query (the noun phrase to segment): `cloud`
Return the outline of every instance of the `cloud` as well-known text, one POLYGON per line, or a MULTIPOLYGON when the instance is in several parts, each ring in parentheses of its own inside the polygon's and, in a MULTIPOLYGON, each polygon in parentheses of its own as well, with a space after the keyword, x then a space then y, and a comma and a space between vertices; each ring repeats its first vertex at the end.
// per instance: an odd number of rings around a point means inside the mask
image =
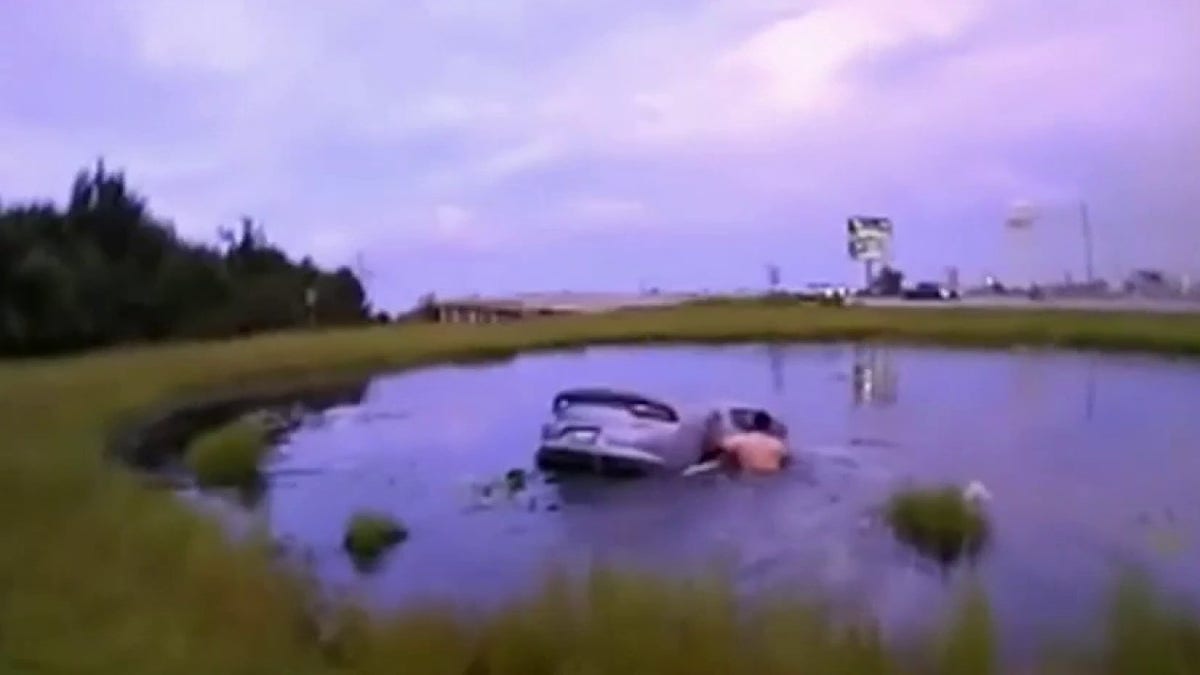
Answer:
POLYGON ((526 170, 547 164, 560 157, 563 151, 559 143, 549 138, 538 137, 501 151, 484 159, 477 168, 476 174, 485 181, 490 182, 506 178, 526 170))
POLYGON ((471 209, 455 204, 442 204, 434 208, 434 231, 427 237, 427 241, 461 247, 470 250, 486 250, 496 245, 500 240, 501 233, 481 222, 471 209))
POLYGON ((135 0, 129 4, 129 18, 142 62, 153 68, 168 71, 183 69, 223 75, 237 75, 246 73, 265 59, 268 45, 257 31, 268 24, 254 14, 255 3, 238 0, 207 0, 201 3, 171 4, 153 0, 143 1, 135 0))
POLYGON ((575 221, 585 224, 630 224, 643 222, 649 214, 649 210, 645 204, 637 200, 595 196, 585 196, 572 199, 568 206, 569 213, 575 221))

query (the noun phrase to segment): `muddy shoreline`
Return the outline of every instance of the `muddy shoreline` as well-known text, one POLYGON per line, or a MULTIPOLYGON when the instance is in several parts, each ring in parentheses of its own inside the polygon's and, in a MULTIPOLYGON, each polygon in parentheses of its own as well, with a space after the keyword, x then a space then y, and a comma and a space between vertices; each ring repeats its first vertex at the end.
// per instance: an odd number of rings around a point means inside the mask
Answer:
POLYGON ((361 404, 370 383, 369 377, 348 379, 316 381, 281 380, 248 386, 231 387, 176 398, 163 405, 144 411, 117 425, 106 446, 107 456, 134 471, 151 484, 178 486, 191 482, 181 462, 188 442, 198 434, 226 423, 246 414, 261 412, 270 416, 274 434, 283 435, 294 429, 305 417, 336 407, 361 404))

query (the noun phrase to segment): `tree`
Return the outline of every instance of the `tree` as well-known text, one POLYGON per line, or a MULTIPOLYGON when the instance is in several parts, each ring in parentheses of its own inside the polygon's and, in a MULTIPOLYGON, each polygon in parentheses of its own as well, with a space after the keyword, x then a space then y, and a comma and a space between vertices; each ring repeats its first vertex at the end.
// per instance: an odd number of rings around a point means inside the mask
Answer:
POLYGON ((327 272, 307 257, 297 262, 269 242, 265 230, 250 217, 243 217, 236 228, 219 228, 217 247, 180 240, 169 222, 152 217, 145 200, 127 187, 123 173, 109 171, 101 159, 93 169, 79 172, 73 181, 65 211, 50 204, 4 204, 0 209, 0 354, 48 353, 127 341, 160 340, 176 337, 215 337, 305 325, 308 313, 303 300, 307 288, 319 289, 318 322, 341 324, 372 321, 373 317, 361 280, 348 267, 327 272))

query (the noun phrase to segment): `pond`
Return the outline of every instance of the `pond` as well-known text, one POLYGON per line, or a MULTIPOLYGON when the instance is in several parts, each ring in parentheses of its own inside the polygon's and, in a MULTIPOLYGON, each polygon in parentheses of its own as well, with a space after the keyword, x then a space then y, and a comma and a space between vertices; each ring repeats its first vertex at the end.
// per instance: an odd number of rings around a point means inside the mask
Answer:
POLYGON ((269 485, 254 506, 219 506, 232 522, 256 522, 306 556, 317 578, 330 589, 350 590, 374 606, 392 608, 431 598, 492 605, 534 588, 548 564, 605 560, 676 574, 708 569, 718 561, 747 592, 794 585, 873 612, 892 633, 928 626, 962 577, 922 562, 894 540, 872 511, 905 481, 981 481, 990 492, 994 540, 975 566, 990 596, 1002 634, 1011 641, 1084 624, 1096 615, 1120 565, 1135 562, 1171 591, 1200 598, 1200 413, 1200 365, 1163 359, 1064 352, 947 350, 843 345, 748 345, 723 347, 610 347, 528 356, 498 365, 439 367, 377 378, 366 385, 360 402, 312 414, 281 443, 268 467, 269 485), (537 482, 513 498, 482 499, 475 485, 498 479, 514 467, 531 469, 539 426, 561 388, 609 385, 685 402, 737 399, 763 404, 788 423, 798 463, 783 475, 751 479, 712 475, 665 480, 537 482), (347 518, 359 508, 388 511, 404 521, 412 535, 370 573, 358 572, 340 546, 347 518))

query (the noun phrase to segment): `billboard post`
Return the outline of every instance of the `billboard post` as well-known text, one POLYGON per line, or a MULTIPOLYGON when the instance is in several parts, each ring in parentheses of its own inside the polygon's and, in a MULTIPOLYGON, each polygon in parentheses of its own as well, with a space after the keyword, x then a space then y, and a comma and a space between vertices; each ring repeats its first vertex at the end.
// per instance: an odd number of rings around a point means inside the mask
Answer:
POLYGON ((1033 204, 1027 201, 1017 201, 1011 205, 1005 223, 1009 245, 1010 273, 1012 277, 1007 285, 1028 291, 1034 289, 1036 274, 1033 263, 1033 257, 1036 252, 1033 237, 1033 227, 1038 215, 1033 204))

